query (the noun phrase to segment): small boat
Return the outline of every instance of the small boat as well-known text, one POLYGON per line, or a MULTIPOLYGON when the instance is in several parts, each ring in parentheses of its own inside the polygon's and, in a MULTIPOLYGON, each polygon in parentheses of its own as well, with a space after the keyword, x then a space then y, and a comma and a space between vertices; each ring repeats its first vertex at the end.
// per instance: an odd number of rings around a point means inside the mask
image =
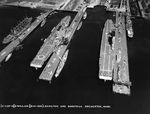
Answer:
POLYGON ((83 16, 83 19, 86 19, 87 17, 87 12, 85 12, 83 16))
POLYGON ((8 55, 5 60, 6 63, 10 58, 12 55, 12 53, 8 54, 8 55))
POLYGON ((133 36, 133 30, 134 29, 130 28, 127 30, 128 36, 128 37, 132 38, 133 36))
POLYGON ((41 22, 41 27, 43 27, 45 25, 46 21, 46 19, 42 19, 44 20, 41 22))
POLYGON ((78 31, 80 29, 82 25, 82 21, 81 21, 78 26, 77 29, 78 31))

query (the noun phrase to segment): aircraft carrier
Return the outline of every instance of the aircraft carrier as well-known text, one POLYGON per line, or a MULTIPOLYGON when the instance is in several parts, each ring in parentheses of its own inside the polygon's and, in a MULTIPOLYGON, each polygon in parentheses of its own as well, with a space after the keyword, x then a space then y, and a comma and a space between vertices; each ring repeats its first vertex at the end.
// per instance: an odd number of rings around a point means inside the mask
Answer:
POLYGON ((103 32, 102 38, 100 51, 99 66, 100 70, 99 71, 99 78, 101 79, 108 80, 112 80, 112 72, 114 64, 114 49, 115 39, 114 24, 112 20, 107 20, 104 27, 103 32))
POLYGON ((43 20, 44 19, 54 10, 50 10, 52 11, 49 11, 45 13, 44 13, 36 18, 36 19, 30 26, 29 28, 28 26, 28 29, 22 33, 14 40, 3 49, 0 53, 0 64, 15 48, 30 34, 43 20))
POLYGON ((115 32, 116 36, 114 37, 116 37, 115 42, 115 60, 116 58, 113 71, 114 72, 113 75, 113 83, 114 81, 113 87, 113 91, 117 93, 120 93, 130 95, 130 88, 131 84, 129 74, 129 66, 128 62, 127 45, 126 33, 125 26, 125 17, 121 14, 123 13, 117 12, 116 13, 116 23, 115 23, 117 27, 115 32))
MULTIPOLYGON (((106 1, 105 5, 107 10, 110 11, 115 12, 115 21, 112 19, 108 19, 105 24, 103 31, 99 57, 99 79, 113 81, 112 89, 114 93, 118 93, 123 94, 130 95, 130 88, 131 84, 129 74, 129 70, 127 50, 127 45, 126 36, 133 37, 133 33, 130 9, 129 0, 121 0, 117 5, 113 5, 110 1, 106 1), (127 31, 127 36, 126 34, 127 31)), ((41 68, 46 64, 44 68, 39 77, 39 79, 46 80, 50 82, 52 81, 53 76, 58 77, 64 66, 68 56, 69 50, 68 46, 70 43, 76 31, 82 27, 82 19, 86 19, 87 15, 86 10, 89 4, 81 0, 74 9, 73 6, 75 1, 67 1, 71 4, 67 4, 60 10, 67 10, 76 11, 77 13, 73 19, 68 15, 62 18, 58 25, 52 29, 49 36, 45 39, 43 44, 40 48, 36 55, 33 59, 30 64, 31 67, 35 67, 36 69, 41 68)), ((6 62, 12 54, 12 51, 31 33, 39 24, 42 28, 45 25, 47 16, 56 12, 53 10, 49 10, 45 13, 43 13, 39 16, 36 19, 32 24, 31 22, 32 18, 27 18, 15 27, 12 31, 5 39, 5 43, 9 42, 11 36, 12 40, 13 39, 11 43, 3 49, 0 53, 0 63, 6 58, 6 62), (25 22, 25 24, 21 24, 25 22)))
MULTIPOLYGON (((127 31, 127 35, 132 38, 133 37, 132 22, 130 16, 130 14, 129 1, 126 1, 122 0, 119 6, 113 10, 112 11, 115 11, 115 15, 116 17, 115 21, 113 20, 108 19, 105 24, 105 26, 103 30, 103 32, 100 50, 99 67, 99 78, 105 80, 111 80, 113 81, 113 85, 112 86, 113 92, 123 94, 130 95, 130 88, 131 84, 129 74, 129 69, 128 60, 126 35, 126 31, 127 31), (125 10, 120 10, 120 8, 125 8, 125 10)), ((111 11, 111 9, 109 9, 110 5, 108 5, 107 8, 111 11)))
POLYGON ((55 77, 58 77, 64 65, 67 58, 68 52, 67 48, 73 36, 79 25, 81 26, 81 19, 84 17, 86 9, 86 4, 84 4, 81 9, 76 15, 71 24, 69 24, 71 17, 67 16, 63 18, 59 24, 53 29, 51 34, 49 35, 52 36, 47 39, 46 40, 38 53, 34 59, 31 63, 30 66, 37 68, 41 68, 44 62, 44 60, 45 62, 50 55, 52 56, 50 58, 44 69, 39 77, 39 79, 46 80, 50 82, 51 82, 53 75, 55 75, 55 77), (57 28, 61 25, 60 29, 57 28), (48 44, 50 45, 47 45, 48 44))
POLYGON ((38 68, 41 68, 45 61, 46 61, 53 51, 59 44, 58 44, 65 32, 66 29, 64 29, 68 26, 71 19, 71 17, 70 16, 66 16, 66 17, 62 19, 58 25, 52 29, 51 34, 49 35, 47 39, 45 39, 44 43, 40 49, 36 56, 31 63, 30 66, 38 68), (61 30, 58 30, 59 29, 61 30), (55 39, 56 38, 58 39, 55 39))
POLYGON ((32 20, 31 16, 30 18, 26 17, 25 19, 20 22, 17 26, 12 29, 11 28, 11 33, 7 36, 4 38, 2 43, 5 44, 6 44, 14 40, 21 34, 30 26, 32 20))

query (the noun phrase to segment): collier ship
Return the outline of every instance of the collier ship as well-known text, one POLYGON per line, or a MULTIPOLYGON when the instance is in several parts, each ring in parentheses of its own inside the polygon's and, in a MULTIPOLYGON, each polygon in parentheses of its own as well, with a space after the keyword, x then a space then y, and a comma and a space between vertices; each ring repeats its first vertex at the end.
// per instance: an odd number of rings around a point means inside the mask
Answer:
POLYGON ((4 44, 6 44, 16 39, 18 39, 16 38, 20 35, 31 25, 32 17, 29 18, 27 17, 23 19, 17 26, 12 29, 11 30, 10 34, 5 37, 2 42, 4 44))

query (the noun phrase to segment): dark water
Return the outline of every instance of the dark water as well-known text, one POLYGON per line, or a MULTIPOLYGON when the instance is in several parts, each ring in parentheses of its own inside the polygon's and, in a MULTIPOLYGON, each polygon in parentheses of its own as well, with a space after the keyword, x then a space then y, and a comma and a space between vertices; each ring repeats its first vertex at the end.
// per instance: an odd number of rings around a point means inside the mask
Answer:
MULTIPOLYGON (((110 82, 106 82, 98 79, 98 68, 99 52, 100 46, 103 27, 105 22, 107 18, 112 18, 112 14, 105 11, 103 7, 98 7, 94 9, 87 9, 88 16, 80 30, 76 32, 71 43, 69 47, 69 55, 67 61, 63 70, 58 78, 53 80, 51 85, 47 81, 37 80, 43 68, 38 70, 30 67, 30 63, 35 56, 43 42, 41 39, 46 38, 49 34, 52 28, 57 25, 60 20, 66 15, 74 16, 75 14, 68 12, 60 12, 52 16, 48 16, 47 22, 42 28, 38 27, 32 34, 28 36, 22 44, 23 48, 14 51, 12 57, 8 62, 3 64, 0 68, 0 103, 3 104, 73 104, 82 105, 86 104, 91 105, 102 105, 100 106, 108 105, 112 107, 109 109, 114 111, 110 113, 119 114, 123 113, 134 114, 140 114, 144 112, 143 114, 147 114, 149 111, 150 102, 148 102, 150 94, 149 89, 150 84, 149 83, 150 76, 149 69, 150 47, 150 35, 149 31, 150 27, 150 22, 141 19, 141 20, 137 19, 133 20, 135 36, 133 39, 128 39, 128 48, 129 64, 130 76, 132 84, 131 93, 131 97, 117 94, 113 94, 111 86, 113 84, 110 82)), ((42 11, 25 8, 9 7, 0 7, 0 42, 10 31, 10 29, 18 23, 18 20, 22 20, 26 16, 31 17, 35 17, 39 15, 42 11)), ((6 46, 1 44, 0 45, 0 50, 6 46)))

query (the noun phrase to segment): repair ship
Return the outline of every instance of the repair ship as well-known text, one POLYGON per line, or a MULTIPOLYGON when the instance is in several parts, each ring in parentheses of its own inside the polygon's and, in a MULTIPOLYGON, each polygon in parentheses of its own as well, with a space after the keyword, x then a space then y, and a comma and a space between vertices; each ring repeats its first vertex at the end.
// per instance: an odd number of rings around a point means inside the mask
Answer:
POLYGON ((17 26, 12 29, 11 30, 10 34, 5 37, 2 42, 4 44, 6 44, 16 39, 18 39, 16 38, 20 35, 31 25, 32 17, 29 18, 27 17, 23 19, 17 26))

